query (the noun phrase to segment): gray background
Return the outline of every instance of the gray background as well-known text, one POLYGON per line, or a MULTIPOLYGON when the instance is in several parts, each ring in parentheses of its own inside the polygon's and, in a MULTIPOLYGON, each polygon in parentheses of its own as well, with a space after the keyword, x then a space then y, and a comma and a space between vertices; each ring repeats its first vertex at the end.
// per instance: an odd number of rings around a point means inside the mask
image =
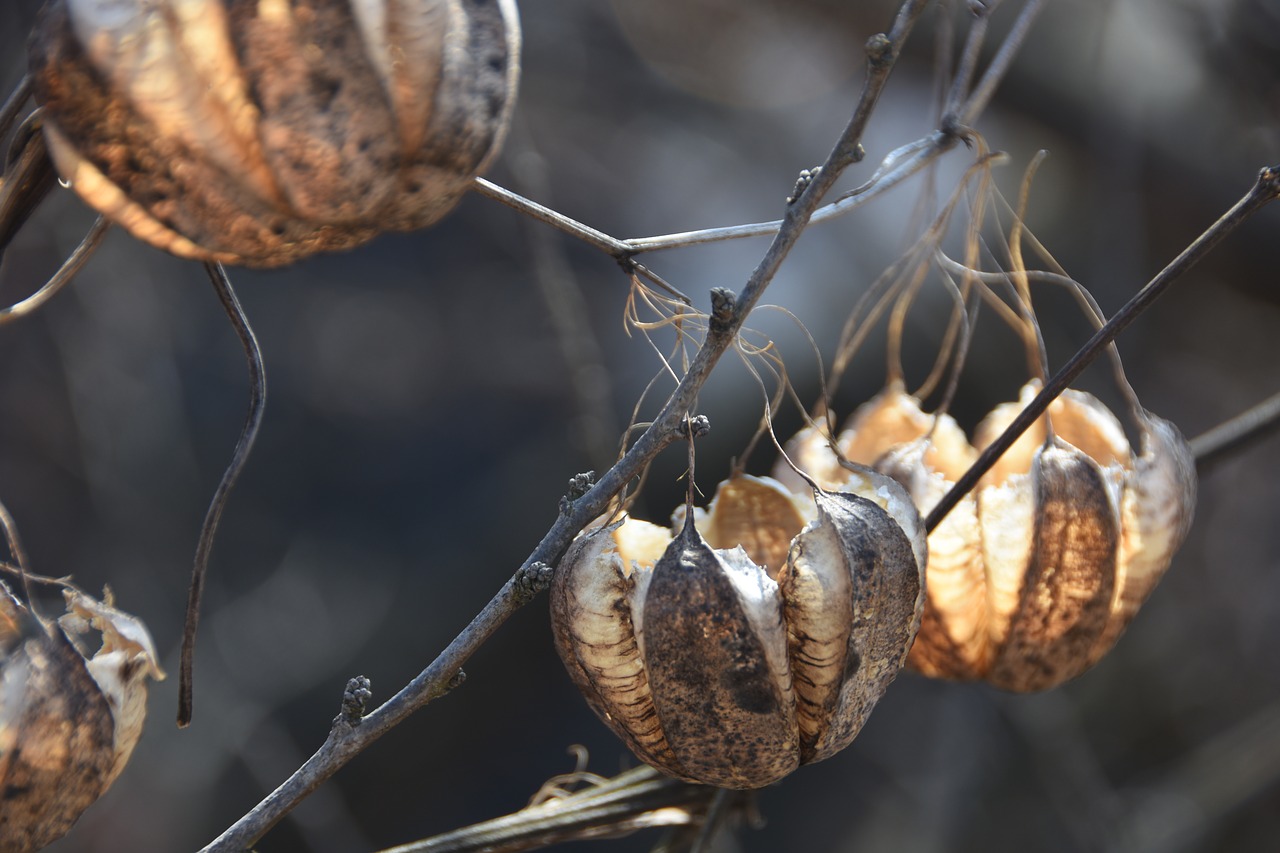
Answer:
MULTIPOLYGON (((176 677, 153 690, 148 728, 126 773, 54 851, 181 850, 198 848, 254 804, 321 742, 348 676, 365 674, 383 699, 426 664, 515 569, 553 519, 569 476, 602 464, 657 362, 643 341, 622 334, 626 282, 610 260, 482 198, 469 198, 439 227, 272 273, 232 272, 265 351, 271 387, 265 427, 216 543, 197 664, 196 724, 175 730, 176 677), (582 408, 554 324, 530 260, 539 246, 564 255, 605 368, 587 373, 607 405, 582 408)), ((1280 525, 1280 444, 1271 437, 1205 473, 1195 528, 1168 576, 1112 656, 1072 685, 1032 698, 902 676, 851 749, 760 794, 764 829, 742 832, 723 849, 903 851, 1268 850, 1280 828, 1280 525)), ((524 4, 525 74, 512 139, 490 175, 615 236, 636 236, 777 217, 799 169, 820 163, 845 121, 861 81, 860 45, 890 21, 890 4, 538 0, 524 4)), ((37 570, 115 589, 120 605, 145 619, 173 673, 195 533, 244 416, 245 363, 199 266, 145 248, 117 230, 72 287, 30 320, 0 329, 0 496, 16 516, 37 570)), ((1032 195, 1031 227, 1110 312, 1251 185, 1258 167, 1280 161, 1280 6, 1266 0, 1079 2, 1051 3, 979 130, 1013 158, 998 180, 1009 195, 1034 150, 1051 150, 1032 195)), ((261 850, 369 851, 518 809, 546 778, 571 768, 568 745, 587 745, 593 770, 608 774, 633 761, 577 697, 553 652, 542 600, 515 616, 468 664, 466 686, 410 719, 351 764, 263 843, 261 850)), ((1275 288, 1280 212, 1270 210, 1247 225, 1126 333, 1119 346, 1142 401, 1193 436, 1277 389, 1280 317, 1275 288)), ((797 313, 828 353, 851 300, 904 248, 913 190, 808 233, 766 298, 797 313)), ((0 269, 0 301, 12 302, 41 284, 92 221, 72 192, 58 191, 19 235, 0 269)), ((845 183, 861 182, 880 155, 928 130, 935 14, 917 32, 867 135, 868 160, 845 183)), ((710 494, 759 418, 759 393, 728 362, 701 399, 714 431, 700 449, 699 485, 710 494)), ((968 425, 1015 391, 1024 374, 1015 340, 990 322, 980 335, 954 411, 968 425)), ((739 287, 765 247, 757 240, 665 253, 650 262, 704 307, 710 286, 739 287)), ((637 513, 659 521, 678 503, 684 450, 671 450, 653 469, 637 513)), ((0 5, 0 83, 17 80, 34 2, 0 5)), ((1060 364, 1088 332, 1069 305, 1048 299, 1042 311, 1052 359, 1060 364)), ((783 320, 762 315, 759 326, 778 336, 803 400, 817 391, 815 364, 783 320)), ((873 343, 839 391, 844 412, 879 389, 884 367, 873 343)), ((907 337, 918 376, 936 343, 941 303, 923 306, 907 337)), ((576 849, 646 850, 652 836, 576 849)))

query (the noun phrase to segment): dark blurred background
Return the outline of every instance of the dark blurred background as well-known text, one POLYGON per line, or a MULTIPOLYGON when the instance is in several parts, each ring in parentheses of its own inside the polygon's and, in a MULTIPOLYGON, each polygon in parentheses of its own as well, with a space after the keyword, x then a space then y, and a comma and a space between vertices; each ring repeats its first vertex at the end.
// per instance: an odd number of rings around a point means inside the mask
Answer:
MULTIPOLYGON (((231 272, 264 349, 271 387, 263 435, 226 513, 213 556, 197 663, 195 725, 175 729, 176 676, 153 689, 148 727, 127 771, 56 852, 198 849, 251 807, 321 743, 350 675, 368 675, 381 701, 426 665, 519 565, 553 520, 570 476, 605 465, 657 358, 622 326, 627 281, 608 258, 475 196, 437 227, 272 273, 231 272)), ((1280 828, 1280 438, 1268 438, 1203 472, 1196 524, 1167 577, 1114 652, 1085 677, 1051 693, 1025 698, 903 675, 850 749, 760 794, 763 829, 741 831, 718 850, 926 851, 1269 850, 1280 828)), ((613 235, 629 237, 776 218, 799 170, 821 162, 846 120, 861 82, 861 45, 893 16, 890 2, 723 0, 532 0, 524 5, 524 79, 512 137, 490 176, 613 235)), ((244 359, 200 266, 158 253, 115 230, 73 286, 30 319, 0 329, 0 496, 16 517, 37 571, 114 589, 120 606, 146 620, 173 675, 195 536, 248 405, 244 359)), ((1270 0, 1078 0, 1048 6, 978 130, 1012 158, 998 180, 1009 197, 1034 151, 1050 150, 1032 193, 1029 225, 1110 313, 1249 187, 1260 167, 1280 161, 1280 4, 1270 0)), ((372 851, 518 809, 548 777, 571 769, 570 744, 585 744, 594 771, 609 774, 635 761, 584 706, 555 658, 542 599, 515 616, 468 664, 466 685, 413 717, 344 769, 259 846, 263 851, 372 851)), ((1280 210, 1268 210, 1231 237, 1119 341, 1131 381, 1145 404, 1193 436, 1280 389, 1280 210)), ((842 319, 859 293, 906 247, 915 185, 807 234, 766 297, 801 318, 829 357, 842 319)), ((844 183, 860 183, 885 153, 930 129, 937 10, 923 20, 868 130, 868 159, 844 183)), ((93 217, 70 191, 56 191, 8 249, 0 276, 0 301, 10 303, 38 287, 77 243, 93 217)), ((700 401, 714 429, 699 451, 699 484, 709 495, 758 422, 760 394, 728 358, 700 401)), ((766 244, 753 240, 666 252, 646 260, 704 308, 711 286, 739 289, 766 244)), ((990 323, 979 337, 954 410, 967 425, 1016 392, 1024 370, 1016 341, 990 323)), ((662 521, 680 499, 684 450, 674 448, 655 465, 636 513, 662 521)), ((0 83, 18 80, 35 1, 0 5, 0 83)), ((756 325, 777 337, 803 400, 818 394, 816 363, 783 318, 762 314, 756 325)), ((1042 313, 1052 360, 1060 364, 1089 332, 1071 307, 1050 301, 1042 313)), ((843 413, 879 390, 885 367, 874 342, 839 390, 843 413)), ((907 364, 920 372, 936 345, 942 295, 913 315, 907 364)), ((654 836, 579 845, 580 850, 647 850, 654 836)), ((1021 4, 1005 3, 992 29, 1002 34, 1021 4)), ((942 172, 953 179, 968 157, 953 151, 942 172)))

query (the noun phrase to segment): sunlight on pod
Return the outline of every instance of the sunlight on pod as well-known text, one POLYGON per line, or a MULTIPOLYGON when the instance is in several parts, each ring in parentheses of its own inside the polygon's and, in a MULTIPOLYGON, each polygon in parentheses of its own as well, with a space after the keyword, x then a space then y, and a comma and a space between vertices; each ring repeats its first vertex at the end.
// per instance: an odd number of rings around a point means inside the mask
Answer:
POLYGON ((149 633, 139 620, 77 591, 66 591, 67 613, 55 623, 45 625, 0 582, 0 852, 9 853, 36 850, 65 835, 86 808, 99 798, 123 770, 141 734, 146 709, 147 679, 164 679, 149 633), (93 633, 101 636, 101 646, 95 652, 88 644, 93 633))
POLYGON ((384 230, 408 230, 431 224, 451 209, 500 148, 513 107, 518 77, 520 40, 515 0, 294 0, 51 0, 41 14, 30 42, 30 67, 50 152, 60 174, 87 203, 144 241, 183 257, 254 266, 281 266, 313 253, 359 246, 384 230))
MULTIPOLYGON (((1195 471, 1191 452, 1174 426, 1142 410, 1136 413, 1141 445, 1135 453, 1114 415, 1093 396, 1069 390, 1002 456, 974 490, 930 533, 927 600, 922 627, 907 664, 923 674, 950 679, 982 679, 1007 690, 1030 691, 1050 688, 1086 671, 1110 650, 1162 576, 1189 528, 1195 501, 1195 471)), ((925 415, 916 399, 894 386, 858 409, 836 441, 842 456, 872 465, 904 484, 922 511, 927 513, 1040 389, 1036 381, 1023 388, 1019 402, 999 405, 977 428, 972 446, 949 415, 925 415)), ((824 486, 839 487, 841 471, 825 437, 811 430, 796 437, 795 455, 809 459, 824 486)))
POLYGON ((552 621, 558 653, 591 707, 642 759, 671 775, 729 788, 756 788, 777 781, 802 765, 826 758, 848 745, 901 667, 921 619, 925 549, 922 523, 904 490, 890 479, 870 471, 851 475, 842 492, 813 491, 801 499, 772 479, 737 476, 721 485, 708 511, 688 514, 671 531, 631 517, 581 535, 556 571, 551 592, 552 621))

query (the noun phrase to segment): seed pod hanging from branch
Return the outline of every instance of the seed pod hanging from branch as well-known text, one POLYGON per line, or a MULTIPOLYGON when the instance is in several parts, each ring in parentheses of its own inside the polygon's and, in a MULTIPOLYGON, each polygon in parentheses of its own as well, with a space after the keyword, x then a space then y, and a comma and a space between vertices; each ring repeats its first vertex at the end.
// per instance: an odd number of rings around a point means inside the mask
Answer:
POLYGON ((385 230, 408 230, 431 224, 450 210, 500 147, 514 102, 519 68, 519 27, 512 0, 51 0, 37 21, 28 52, 37 101, 44 106, 44 129, 57 170, 87 202, 140 239, 180 256, 254 266, 281 266, 313 253, 359 246, 385 230))
MULTIPOLYGON (((1190 450, 1174 426, 1143 410, 1136 412, 1141 444, 1135 453, 1115 416, 1092 395, 1068 390, 929 535, 928 595, 922 627, 907 664, 923 674, 944 678, 987 681, 1006 690, 1029 691, 1050 688, 1086 671, 1110 650, 1170 564, 1189 527, 1195 504, 1195 471, 1190 450)), ((948 415, 926 416, 916 400, 894 386, 859 408, 835 443, 843 456, 870 464, 904 484, 922 511, 928 511, 1039 389, 1034 381, 1022 389, 1021 402, 999 405, 978 427, 972 447, 948 415)), ((838 488, 843 472, 822 433, 811 430, 797 437, 794 456, 809 459, 831 488, 838 488)))
POLYGON ((674 776, 724 787, 753 789, 776 781, 802 765, 826 758, 848 745, 900 668, 919 625, 925 549, 920 518, 900 485, 870 471, 852 476, 843 493, 813 490, 813 498, 794 496, 774 480, 738 476, 721 485, 708 513, 690 513, 674 533, 632 518, 583 534, 562 561, 552 586, 551 610, 557 648, 573 679, 598 715, 644 760, 674 776))

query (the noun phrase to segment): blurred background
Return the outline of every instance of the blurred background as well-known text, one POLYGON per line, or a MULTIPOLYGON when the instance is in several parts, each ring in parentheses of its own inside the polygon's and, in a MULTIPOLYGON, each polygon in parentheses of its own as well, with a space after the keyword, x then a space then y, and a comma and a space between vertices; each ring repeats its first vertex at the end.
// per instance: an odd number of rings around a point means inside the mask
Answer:
MULTIPOLYGON (((199 265, 171 258, 115 230, 73 285, 32 318, 0 329, 0 497, 16 517, 36 571, 114 589, 119 606, 148 623, 172 677, 152 690, 148 727, 126 773, 53 851, 196 850, 254 805, 322 742, 349 676, 367 675, 380 702, 422 669, 516 569, 552 522, 570 476, 606 466, 658 359, 622 325, 628 282, 610 259, 484 198, 470 197, 439 226, 274 272, 231 271, 265 353, 270 389, 263 435, 226 512, 213 555, 197 658, 195 724, 176 730, 176 655, 196 534, 248 406, 244 358, 199 265)), ((901 676, 850 749, 759 794, 763 828, 739 830, 719 851, 1271 850, 1280 824, 1280 438, 1271 436, 1203 471, 1196 524, 1166 578, 1111 656, 1076 682, 1035 697, 901 676)), ((755 0, 531 0, 523 5, 524 77, 512 135, 490 177, 614 236, 631 237, 777 218, 799 170, 821 163, 847 119, 861 83, 862 43, 890 25, 895 3, 755 0)), ((1033 152, 1049 149, 1031 196, 1028 224, 1109 314, 1250 187, 1260 166, 1280 162, 1280 4, 1272 0, 1079 0, 1048 5, 978 130, 1011 160, 997 178, 1010 199, 1033 152)), ((261 851, 372 851, 519 809, 547 778, 573 768, 569 745, 586 745, 592 770, 609 775, 635 762, 577 696, 551 646, 544 598, 519 613, 466 665, 467 684, 414 716, 349 765, 261 843, 261 851)), ((1267 210, 1236 232, 1119 340, 1129 377, 1145 405, 1194 436, 1280 389, 1280 209, 1267 210)), ((806 324, 828 359, 855 298, 907 247, 918 182, 806 234, 766 296, 806 324)), ((927 12, 889 85, 845 188, 865 180, 881 156, 931 129, 936 45, 967 20, 963 5, 927 12)), ((11 303, 43 284, 93 220, 72 192, 58 189, 14 240, 0 268, 0 302, 11 303)), ((713 432, 699 447, 698 485, 710 495, 761 416, 760 391, 728 358, 700 400, 713 432)), ((654 254, 645 261, 705 309, 709 287, 739 289, 767 243, 752 239, 654 254)), ((1025 374, 1018 342, 992 322, 981 328, 953 410, 966 426, 1015 393, 1025 374)), ((0 79, 6 92, 20 78, 35 1, 0 4, 0 79)), ((787 320, 765 312, 752 324, 778 339, 801 400, 819 394, 817 361, 787 320)), ((674 447, 655 464, 635 512, 661 522, 680 501, 685 450, 674 447)), ((907 367, 919 379, 933 355, 946 305, 941 293, 925 299, 907 331, 907 367)), ((1089 332, 1074 309, 1049 297, 1042 310, 1051 361, 1060 365, 1089 332)), ((836 394, 844 414, 884 383, 883 352, 874 339, 836 394)), ((578 850, 648 850, 652 835, 580 844, 578 850)), ((944 159, 939 185, 947 190, 970 156, 957 150, 944 159)), ((1022 4, 1009 2, 993 19, 994 46, 1022 4)), ((749 470, 766 473, 773 455, 761 449, 749 470)), ((1100 371, 1083 384, 1106 393, 1100 371)))

